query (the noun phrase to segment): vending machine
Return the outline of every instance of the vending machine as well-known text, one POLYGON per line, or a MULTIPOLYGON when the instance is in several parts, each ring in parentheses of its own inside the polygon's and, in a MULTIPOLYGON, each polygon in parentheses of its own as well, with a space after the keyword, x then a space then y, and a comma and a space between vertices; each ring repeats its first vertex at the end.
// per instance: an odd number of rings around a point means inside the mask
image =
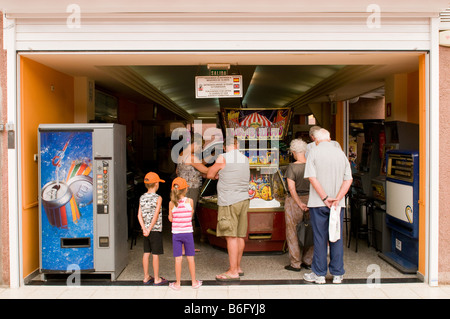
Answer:
POLYGON ((404 273, 416 273, 418 265, 418 244, 419 222, 419 160, 417 151, 392 150, 387 152, 386 159, 386 224, 391 232, 391 250, 380 255, 384 259, 392 264, 397 268, 404 273))
POLYGON ((127 264, 127 249, 126 160, 125 126, 116 124, 41 124, 38 129, 39 165, 39 195, 40 247, 40 271, 43 275, 54 273, 67 273, 77 270, 84 273, 108 274, 114 281, 127 264))

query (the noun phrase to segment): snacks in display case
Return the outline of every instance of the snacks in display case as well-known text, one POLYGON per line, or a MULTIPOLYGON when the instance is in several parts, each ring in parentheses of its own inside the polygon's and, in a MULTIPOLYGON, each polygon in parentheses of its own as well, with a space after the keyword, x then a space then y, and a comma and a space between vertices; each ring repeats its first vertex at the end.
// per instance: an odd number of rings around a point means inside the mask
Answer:
POLYGON ((284 201, 286 194, 286 190, 285 185, 281 176, 278 169, 272 174, 261 174, 257 172, 253 169, 249 186, 249 190, 250 208, 260 208, 283 207, 284 201))
POLYGON ((251 179, 249 182, 249 188, 250 208, 261 208, 282 207, 282 202, 284 202, 285 186, 279 173, 280 160, 285 164, 289 162, 289 155, 285 152, 280 152, 280 147, 288 129, 291 116, 291 108, 285 108, 269 109, 263 108, 229 109, 223 108, 222 113, 223 125, 226 129, 228 134, 232 132, 239 140, 240 151, 247 157, 248 157, 251 171, 251 179))
POLYGON ((272 200, 272 187, 269 181, 267 176, 262 176, 262 175, 254 177, 252 174, 251 179, 249 185, 249 197, 250 199, 259 198, 265 200, 272 200))

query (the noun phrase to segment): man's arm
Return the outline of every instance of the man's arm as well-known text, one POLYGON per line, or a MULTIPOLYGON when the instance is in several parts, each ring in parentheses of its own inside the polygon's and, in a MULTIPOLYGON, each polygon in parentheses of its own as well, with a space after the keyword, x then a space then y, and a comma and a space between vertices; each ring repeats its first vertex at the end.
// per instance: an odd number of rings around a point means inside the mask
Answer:
POLYGON ((203 163, 202 161, 198 159, 195 155, 192 155, 190 165, 192 166, 198 171, 203 174, 206 174, 208 169, 203 163))
POLYGON ((316 177, 309 177, 309 180, 311 184, 322 200, 325 198, 324 202, 326 206, 330 208, 334 200, 334 198, 330 198, 323 189, 320 183, 317 179, 316 177))
POLYGON ((344 180, 336 197, 332 205, 337 206, 338 204, 341 200, 346 194, 351 186, 353 179, 348 179, 350 180, 344 180))
POLYGON ((325 198, 324 202, 327 207, 331 208, 332 205, 337 206, 341 200, 345 195, 348 191, 351 185, 353 180, 352 179, 346 180, 344 180, 336 197, 336 198, 329 197, 325 192, 319 182, 315 177, 310 177, 309 179, 311 184, 318 194, 322 200, 325 198))
POLYGON ((221 155, 219 156, 218 156, 215 163, 210 167, 208 169, 206 176, 206 178, 211 179, 216 179, 216 177, 219 171, 225 167, 225 160, 223 156, 221 155))
POLYGON ((315 190, 318 194, 321 199, 325 198, 327 195, 325 191, 323 189, 320 183, 317 179, 316 177, 309 177, 309 180, 311 184, 315 190))

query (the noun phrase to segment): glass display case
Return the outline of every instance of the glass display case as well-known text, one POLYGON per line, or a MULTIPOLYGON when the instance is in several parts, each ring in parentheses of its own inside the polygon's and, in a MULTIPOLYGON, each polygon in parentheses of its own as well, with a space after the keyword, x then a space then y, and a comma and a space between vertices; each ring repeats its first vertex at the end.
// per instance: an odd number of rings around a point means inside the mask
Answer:
MULTIPOLYGON (((286 182, 283 176, 284 169, 283 164, 289 163, 289 156, 282 146, 291 119, 291 109, 287 108, 273 109, 225 109, 221 110, 224 129, 235 134, 239 142, 239 150, 249 159, 250 167, 249 191, 250 207, 248 213, 248 227, 245 248, 245 252, 284 251, 285 245, 285 234, 284 201, 287 191, 286 182)), ((217 195, 216 190, 217 180, 206 180, 201 191, 199 203, 197 208, 198 218, 202 232, 211 244, 218 247, 227 248, 225 239, 216 236, 217 216, 217 195)))

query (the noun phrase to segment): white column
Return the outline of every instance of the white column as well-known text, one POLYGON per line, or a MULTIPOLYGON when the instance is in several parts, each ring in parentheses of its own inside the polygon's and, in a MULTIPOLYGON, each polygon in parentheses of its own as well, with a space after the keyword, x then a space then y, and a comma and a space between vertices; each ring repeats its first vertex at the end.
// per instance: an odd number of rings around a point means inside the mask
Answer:
POLYGON ((16 96, 17 82, 16 32, 15 19, 9 19, 3 16, 3 25, 4 47, 7 52, 7 122, 9 130, 13 130, 15 135, 14 148, 8 148, 8 188, 9 230, 10 274, 10 288, 18 288, 21 282, 20 277, 21 270, 20 257, 20 233, 19 222, 20 220, 18 202, 18 146, 17 144, 18 138, 17 134, 18 130, 16 96))
POLYGON ((439 242, 439 148, 439 135, 440 131, 439 124, 439 18, 431 18, 430 25, 431 38, 429 60, 429 80, 428 85, 429 95, 429 105, 427 115, 427 127, 429 128, 427 141, 428 151, 427 159, 429 172, 428 187, 428 196, 427 200, 428 206, 428 224, 426 238, 428 239, 427 246, 428 254, 426 254, 428 259, 426 266, 428 268, 425 275, 429 285, 434 286, 438 286, 439 242))

